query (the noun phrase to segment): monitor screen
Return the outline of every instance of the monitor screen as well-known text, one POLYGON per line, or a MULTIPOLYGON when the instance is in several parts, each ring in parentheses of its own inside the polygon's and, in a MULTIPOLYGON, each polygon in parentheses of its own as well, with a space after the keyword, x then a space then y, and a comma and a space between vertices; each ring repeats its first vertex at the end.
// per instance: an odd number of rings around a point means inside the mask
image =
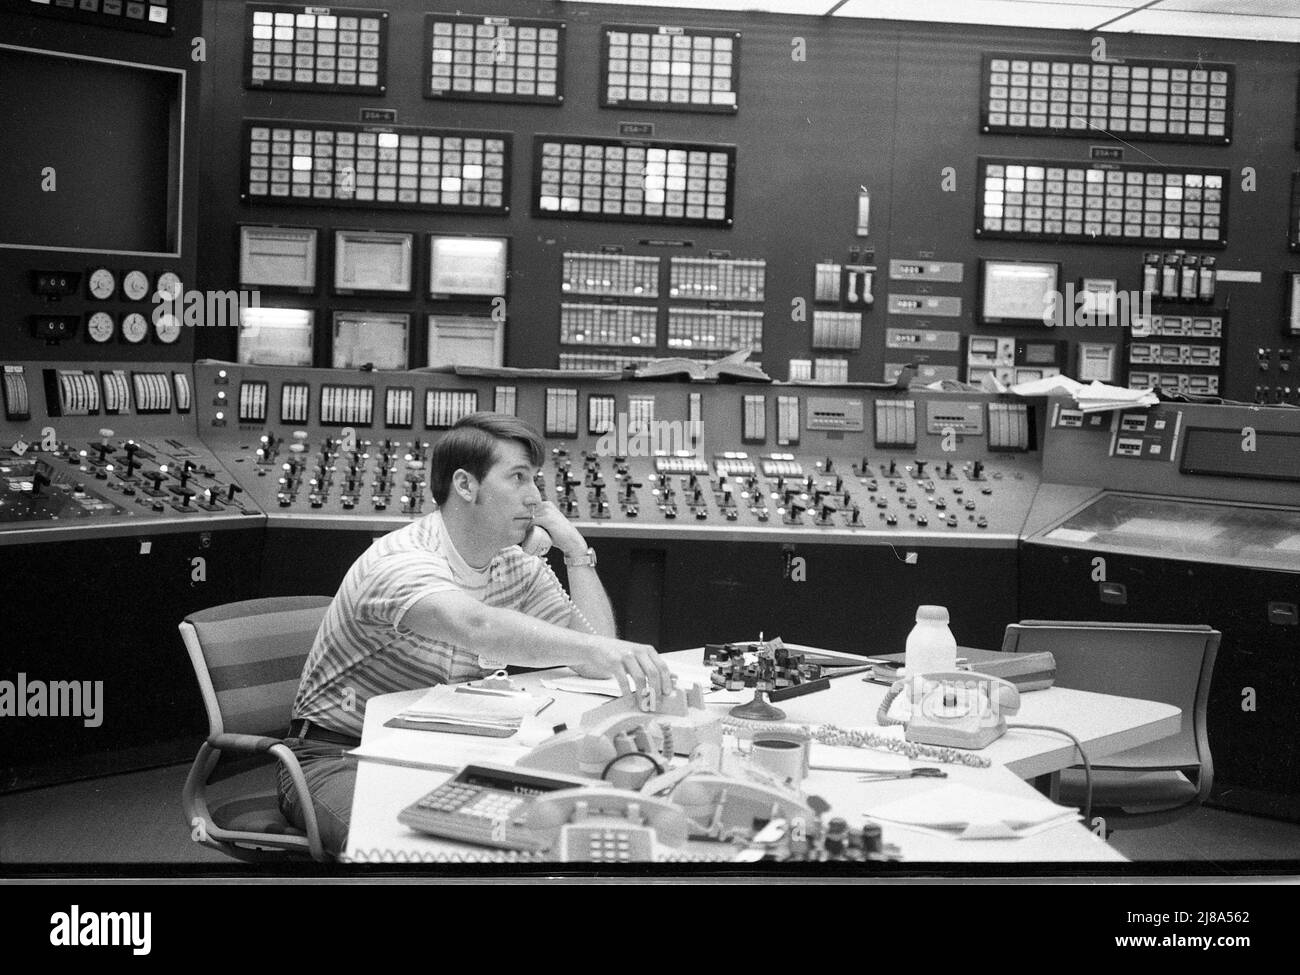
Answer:
POLYGON ((0 139, 0 247, 74 250, 180 257, 185 74, 182 70, 0 44, 0 76, 5 104, 0 139))
POLYGON ((251 364, 293 366, 312 366, 313 311, 305 309, 257 307, 241 309, 238 345, 238 358, 240 363, 251 364))
POLYGON ((505 295, 508 270, 508 239, 503 237, 483 237, 453 236, 430 234, 429 239, 429 295, 436 296, 496 297, 505 295))
POLYGON ((317 266, 317 229, 305 227, 246 226, 240 226, 240 283, 242 287, 284 288, 310 292, 315 290, 317 266))
POLYGON ((1056 262, 981 259, 980 294, 980 321, 984 324, 1007 324, 1046 325, 1053 322, 1060 296, 1060 283, 1061 265, 1056 262))
POLYGON ((380 370, 403 370, 408 367, 409 315, 400 313, 376 313, 353 311, 339 311, 334 313, 333 367, 338 368, 359 368, 368 364, 380 370))
POLYGON ((413 234, 403 233, 340 230, 335 232, 334 277, 334 288, 337 293, 371 292, 392 293, 410 293, 412 285, 413 234))

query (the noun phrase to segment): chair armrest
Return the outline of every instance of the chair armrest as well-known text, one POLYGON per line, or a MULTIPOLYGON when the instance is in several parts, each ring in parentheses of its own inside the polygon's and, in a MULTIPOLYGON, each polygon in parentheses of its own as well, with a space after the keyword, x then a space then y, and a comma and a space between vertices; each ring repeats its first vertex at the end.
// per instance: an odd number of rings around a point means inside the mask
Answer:
POLYGON ((220 733, 210 736, 207 740, 209 745, 215 748, 254 753, 261 753, 268 752, 273 746, 282 744, 282 740, 263 736, 229 733, 220 733))
POLYGON ((256 741, 267 741, 271 744, 267 750, 283 765, 288 773, 298 802, 303 814, 305 831, 313 859, 319 862, 323 862, 333 859, 323 849, 316 817, 315 809, 304 775, 295 755, 283 742, 252 736, 234 736, 238 737, 252 737, 256 741))

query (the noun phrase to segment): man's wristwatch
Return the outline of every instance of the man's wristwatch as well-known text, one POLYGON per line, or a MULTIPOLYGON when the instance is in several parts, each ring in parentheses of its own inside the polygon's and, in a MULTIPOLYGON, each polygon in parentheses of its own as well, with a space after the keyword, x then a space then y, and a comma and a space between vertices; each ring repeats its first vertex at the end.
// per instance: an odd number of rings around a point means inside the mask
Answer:
POLYGON ((565 565, 571 567, 595 567, 597 563, 597 558, 594 548, 588 547, 584 556, 580 556, 576 558, 572 558, 566 555, 564 559, 565 565))

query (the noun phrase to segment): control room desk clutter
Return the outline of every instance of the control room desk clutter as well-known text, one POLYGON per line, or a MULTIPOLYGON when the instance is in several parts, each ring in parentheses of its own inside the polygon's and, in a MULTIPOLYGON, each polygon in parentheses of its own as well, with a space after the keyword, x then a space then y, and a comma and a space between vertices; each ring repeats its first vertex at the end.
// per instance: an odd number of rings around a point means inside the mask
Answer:
MULTIPOLYGON (((398 813, 470 761, 495 760, 480 751, 480 739, 466 738, 463 747, 439 754, 440 769, 361 759, 359 765, 346 859, 353 862, 426 862, 505 859, 500 851, 444 841, 409 830, 397 822, 398 813)), ((987 770, 946 764, 947 780, 920 779, 859 783, 857 773, 813 769, 804 782, 805 794, 822 796, 831 806, 830 816, 841 816, 857 827, 866 817, 867 806, 878 807, 919 793, 959 785, 1011 797, 1042 797, 1026 779, 1052 774, 1078 762, 1071 742, 1049 732, 1014 729, 979 753, 994 763, 987 770)), ((1182 712, 1169 705, 1055 687, 1022 695, 1017 721, 1062 726, 1080 737, 1092 760, 1176 733, 1182 712)), ((1122 862, 1124 858, 1078 822, 1069 822, 1019 839, 961 840, 882 822, 885 843, 897 844, 905 862, 1122 862)), ((888 689, 853 676, 832 681, 829 690, 781 702, 790 722, 875 729, 875 712, 888 689)), ((414 691, 378 696, 367 704, 362 750, 385 735, 422 736, 412 741, 426 741, 431 733, 384 728, 384 723, 424 693, 414 691)), ((581 714, 606 699, 551 689, 556 703, 543 715, 547 723, 575 726, 581 714)), ((692 842, 687 851, 705 858, 729 858, 732 848, 717 844, 692 842)), ((667 655, 672 662, 698 664, 700 651, 690 650, 667 655)), ((538 687, 545 671, 515 678, 523 686, 538 687)), ((722 717, 731 705, 710 705, 722 717)))

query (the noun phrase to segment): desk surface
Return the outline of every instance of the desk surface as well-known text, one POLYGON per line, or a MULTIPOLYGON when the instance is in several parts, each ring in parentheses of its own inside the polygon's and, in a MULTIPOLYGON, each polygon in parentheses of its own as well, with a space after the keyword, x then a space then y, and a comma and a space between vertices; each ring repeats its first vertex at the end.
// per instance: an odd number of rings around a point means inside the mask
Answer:
MULTIPOLYGON (((398 812, 446 779, 467 760, 511 760, 468 753, 484 740, 440 735, 441 739, 464 739, 465 760, 432 760, 442 768, 417 768, 362 759, 359 765, 346 858, 359 862, 392 862, 496 859, 495 851, 446 842, 406 829, 396 819, 398 812)), ((954 783, 1017 796, 1038 795, 1025 779, 1058 771, 1077 762, 1070 741, 1052 733, 1011 727, 1003 737, 979 753, 994 762, 988 770, 945 764, 949 779, 858 783, 856 773, 813 770, 805 781, 804 792, 823 796, 837 814, 860 826, 872 807, 954 783)), ((1092 761, 1178 732, 1182 713, 1171 705, 1059 688, 1022 694, 1020 712, 1008 721, 1052 725, 1070 730, 1082 741, 1092 761)), ((1010 840, 960 840, 884 823, 885 841, 899 846, 906 862, 1122 862, 1124 858, 1079 823, 1067 823, 1034 835, 1010 840)), ((887 689, 852 675, 831 681, 831 689, 780 703, 790 721, 874 728, 876 710, 887 689)), ((384 722, 417 699, 422 690, 374 697, 367 706, 363 745, 382 735, 418 736, 412 742, 427 742, 433 733, 383 728, 384 722)), ((565 722, 575 727, 579 715, 607 699, 547 689, 556 702, 537 720, 547 726, 565 722)), ((667 655, 688 662, 699 662, 699 650, 667 655)), ((517 679, 523 684, 537 684, 542 675, 530 674, 517 679)), ((721 717, 731 705, 710 705, 721 717)), ((500 740, 487 740, 488 749, 500 747, 500 740)))

